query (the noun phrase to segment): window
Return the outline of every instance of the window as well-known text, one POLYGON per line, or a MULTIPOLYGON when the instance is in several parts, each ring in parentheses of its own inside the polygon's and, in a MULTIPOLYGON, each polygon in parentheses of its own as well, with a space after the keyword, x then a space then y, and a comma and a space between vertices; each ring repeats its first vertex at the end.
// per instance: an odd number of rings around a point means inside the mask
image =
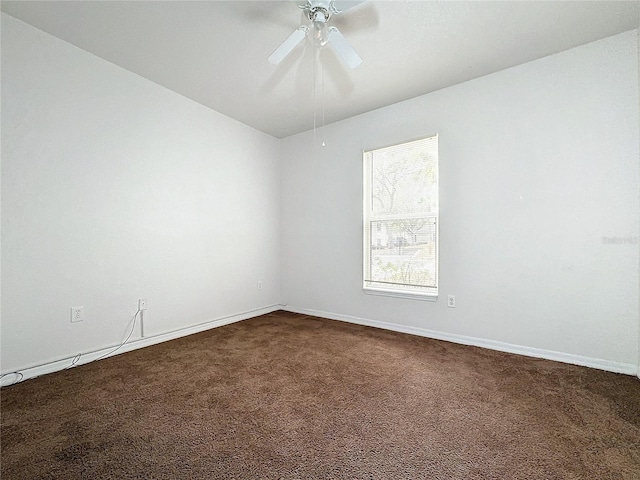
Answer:
POLYGON ((438 136, 430 137, 397 145, 364 152, 363 190, 364 194, 363 263, 365 292, 427 298, 436 296, 438 292, 438 136))

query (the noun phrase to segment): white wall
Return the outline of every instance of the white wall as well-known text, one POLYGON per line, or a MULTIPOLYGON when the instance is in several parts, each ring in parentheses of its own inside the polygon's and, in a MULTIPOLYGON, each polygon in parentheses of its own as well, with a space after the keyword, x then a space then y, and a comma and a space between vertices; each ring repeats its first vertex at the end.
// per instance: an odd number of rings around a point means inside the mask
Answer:
POLYGON ((638 370, 638 247, 633 243, 639 236, 638 63, 636 32, 629 32, 325 127, 326 148, 312 147, 312 131, 283 140, 282 191, 282 253, 283 293, 289 309, 371 324, 632 373, 638 370), (362 150, 434 134, 439 133, 441 205, 440 299, 431 302, 366 295, 361 291, 362 150), (446 308, 446 294, 456 294, 457 309, 446 308), (629 238, 629 243, 605 244, 603 237, 629 238))
POLYGON ((237 318, 275 306, 284 298, 290 309, 623 371, 637 371, 639 355, 638 282, 639 249, 631 243, 605 244, 602 237, 637 238, 639 234, 638 32, 627 33, 325 127, 327 148, 311 147, 312 131, 280 142, 2 14, 2 275, 1 372, 52 362, 62 369, 76 353, 103 349, 120 342, 141 296, 150 300, 144 329, 151 338, 225 317, 237 318), (441 297, 436 303, 365 295, 361 289, 361 151, 434 133, 440 134, 441 172, 441 297), (73 305, 85 306, 86 321, 71 325, 68 310, 73 305), (446 309, 445 295, 457 295, 457 309, 446 309))
MULTIPOLYGON (((254 130, 3 14, 2 19, 2 281, 1 370, 8 372, 119 344, 142 296, 150 302, 145 318, 145 333, 151 336, 279 304, 279 141, 254 130), (71 325, 69 307, 84 305, 86 321, 71 325), (263 280, 263 290, 256 289, 256 281, 263 280)), ((141 336, 137 328, 132 338, 141 336)))

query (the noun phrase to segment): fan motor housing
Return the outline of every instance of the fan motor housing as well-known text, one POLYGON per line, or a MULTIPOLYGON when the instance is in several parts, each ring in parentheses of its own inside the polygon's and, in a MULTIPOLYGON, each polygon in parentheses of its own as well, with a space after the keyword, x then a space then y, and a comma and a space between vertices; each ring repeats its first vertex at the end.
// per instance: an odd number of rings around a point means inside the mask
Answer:
POLYGON ((317 14, 320 13, 324 18, 324 22, 328 21, 331 15, 330 10, 321 5, 317 5, 315 6, 311 6, 308 10, 308 18, 312 21, 317 21, 317 14))

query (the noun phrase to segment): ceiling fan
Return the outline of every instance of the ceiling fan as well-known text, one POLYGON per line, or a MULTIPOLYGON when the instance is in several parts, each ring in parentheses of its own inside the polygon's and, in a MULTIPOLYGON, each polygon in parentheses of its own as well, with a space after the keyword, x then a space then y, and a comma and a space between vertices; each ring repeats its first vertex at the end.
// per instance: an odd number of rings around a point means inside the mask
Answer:
POLYGON ((328 25, 331 15, 337 15, 362 2, 357 1, 347 2, 348 6, 345 10, 339 10, 335 4, 335 0, 307 0, 307 4, 299 5, 311 22, 311 25, 300 25, 271 55, 267 60, 271 63, 277 65, 306 37, 317 47, 322 47, 329 43, 346 64, 351 68, 355 68, 362 63, 362 59, 344 37, 337 27, 328 25))

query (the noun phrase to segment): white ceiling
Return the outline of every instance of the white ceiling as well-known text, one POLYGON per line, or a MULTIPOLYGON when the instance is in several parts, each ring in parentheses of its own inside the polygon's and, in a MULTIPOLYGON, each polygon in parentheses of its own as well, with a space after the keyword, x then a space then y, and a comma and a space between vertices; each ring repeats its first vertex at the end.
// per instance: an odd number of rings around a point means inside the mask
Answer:
MULTIPOLYGON (((305 41, 277 67, 268 63, 267 58, 299 24, 302 16, 294 1, 2 1, 2 11, 239 121, 279 138, 308 130, 313 126, 315 109, 317 122, 321 122, 322 71, 319 66, 314 98, 314 47, 305 41)), ((363 63, 353 71, 345 66, 329 47, 323 48, 325 122, 330 123, 638 27, 640 16, 639 1, 367 1, 332 19, 363 59, 363 63)))

